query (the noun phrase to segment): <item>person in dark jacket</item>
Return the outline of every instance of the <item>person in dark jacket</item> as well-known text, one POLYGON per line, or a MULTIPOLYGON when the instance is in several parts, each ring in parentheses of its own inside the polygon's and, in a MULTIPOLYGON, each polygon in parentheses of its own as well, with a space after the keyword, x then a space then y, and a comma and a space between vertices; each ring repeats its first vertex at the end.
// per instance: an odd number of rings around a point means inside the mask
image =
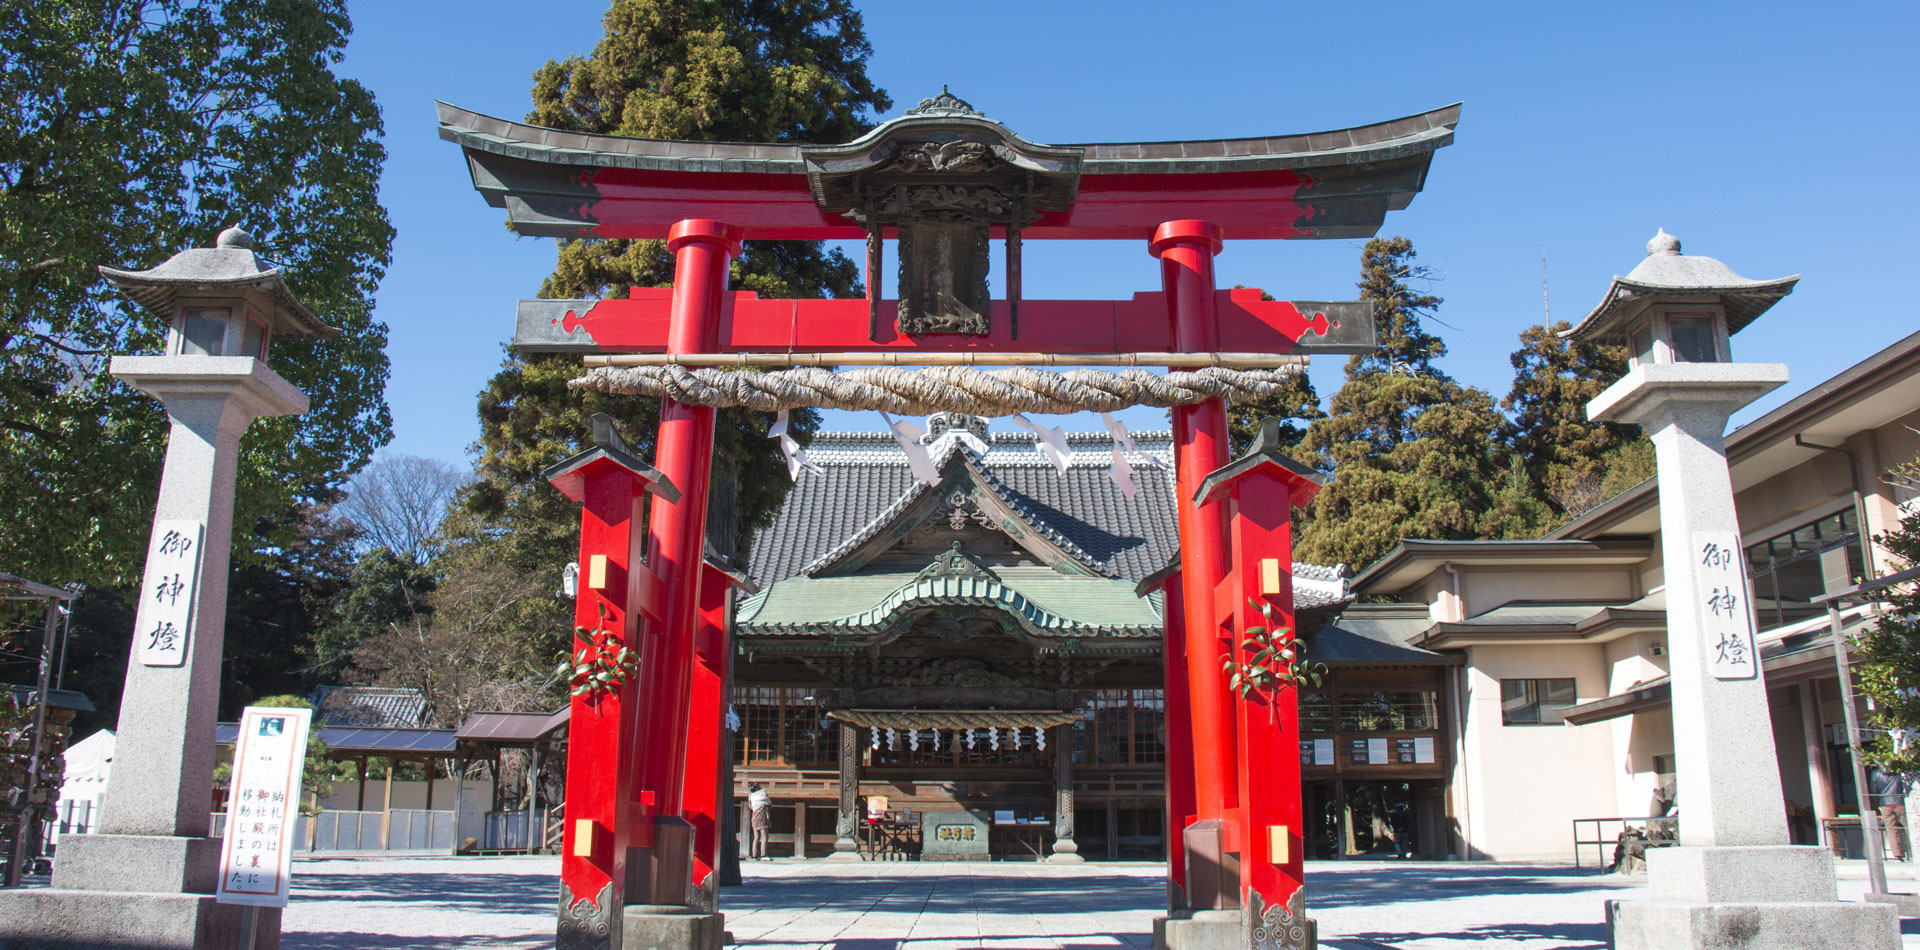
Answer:
POLYGON ((1896 861, 1906 861, 1906 797, 1910 788, 1910 780, 1908 776, 1891 774, 1878 767, 1874 767, 1868 781, 1869 797, 1882 822, 1882 834, 1885 845, 1896 861))

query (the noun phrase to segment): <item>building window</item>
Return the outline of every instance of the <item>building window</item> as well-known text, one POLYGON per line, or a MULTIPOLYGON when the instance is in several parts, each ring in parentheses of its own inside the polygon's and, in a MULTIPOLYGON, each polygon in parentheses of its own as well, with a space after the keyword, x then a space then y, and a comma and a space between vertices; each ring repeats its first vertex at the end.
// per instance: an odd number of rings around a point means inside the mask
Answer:
POLYGON ((1324 691, 1302 692, 1299 702, 1299 729, 1305 733, 1331 733, 1335 731, 1336 718, 1335 705, 1332 694, 1324 691))
POLYGON ((1570 678, 1501 680, 1502 719, 1503 725, 1546 725, 1563 723, 1566 709, 1576 704, 1575 681, 1570 678))
POLYGON ((1076 762, 1096 766, 1155 765, 1166 762, 1166 726, 1164 710, 1164 691, 1159 689, 1108 689, 1093 691, 1085 706, 1082 719, 1075 726, 1076 762))
POLYGON ((749 766, 780 766, 800 768, 838 768, 838 723, 827 717, 825 708, 818 704, 811 687, 738 687, 733 690, 734 710, 741 720, 741 728, 736 741, 735 760, 737 764, 749 766))
POLYGON ((1343 692, 1339 699, 1339 732, 1426 731, 1438 729, 1438 697, 1435 691, 1375 691, 1371 692, 1343 692))
POLYGON ((1855 511, 1849 508, 1746 547, 1747 557, 1753 588, 1752 597, 1760 629, 1768 629, 1821 613, 1810 600, 1827 592, 1849 586, 1864 578, 1864 563, 1855 511))

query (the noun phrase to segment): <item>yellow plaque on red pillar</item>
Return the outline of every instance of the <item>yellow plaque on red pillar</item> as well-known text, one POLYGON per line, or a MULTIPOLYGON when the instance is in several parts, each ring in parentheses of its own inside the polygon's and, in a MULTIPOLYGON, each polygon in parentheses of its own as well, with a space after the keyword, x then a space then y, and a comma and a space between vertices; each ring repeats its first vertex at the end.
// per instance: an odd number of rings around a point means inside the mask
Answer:
POLYGON ((1281 566, 1279 558, 1263 558, 1260 563, 1260 578, 1261 594, 1268 596, 1277 595, 1283 592, 1281 566))

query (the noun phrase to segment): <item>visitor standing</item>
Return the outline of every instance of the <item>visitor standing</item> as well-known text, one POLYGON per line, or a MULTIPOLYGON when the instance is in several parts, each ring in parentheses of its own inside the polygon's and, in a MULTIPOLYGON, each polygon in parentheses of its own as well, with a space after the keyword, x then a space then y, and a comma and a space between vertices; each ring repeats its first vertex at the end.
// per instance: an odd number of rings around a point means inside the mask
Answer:
POLYGON ((1905 801, 1911 782, 1907 776, 1891 774, 1876 766, 1870 775, 1868 785, 1871 800, 1882 821, 1882 835, 1894 861, 1905 861, 1907 855, 1905 837, 1907 821, 1905 801))
POLYGON ((751 860, 768 860, 768 838, 771 821, 771 801, 769 793, 759 785, 750 785, 748 799, 751 835, 749 851, 751 860))

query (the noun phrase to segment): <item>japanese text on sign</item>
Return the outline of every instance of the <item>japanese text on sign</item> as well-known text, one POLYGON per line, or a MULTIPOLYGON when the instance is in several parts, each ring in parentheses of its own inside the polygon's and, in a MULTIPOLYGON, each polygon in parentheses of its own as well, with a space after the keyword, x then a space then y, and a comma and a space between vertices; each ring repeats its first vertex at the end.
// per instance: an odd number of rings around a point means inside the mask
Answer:
POLYGON ((140 663, 146 666, 181 666, 185 662, 192 622, 204 530, 202 523, 186 520, 164 520, 156 523, 150 542, 136 617, 134 649, 140 663))
POLYGON ((1733 531, 1692 533, 1692 566, 1699 604, 1700 623, 1708 671, 1718 679, 1747 679, 1757 675, 1758 667, 1751 610, 1747 600, 1749 588, 1745 570, 1745 556, 1733 531))
POLYGON ((941 825, 936 828, 936 839, 941 840, 966 841, 975 840, 975 827, 965 825, 941 825))
POLYGON ((223 903, 284 907, 287 903, 293 841, 311 711, 303 709, 249 707, 244 712, 236 745, 216 899, 223 903))

